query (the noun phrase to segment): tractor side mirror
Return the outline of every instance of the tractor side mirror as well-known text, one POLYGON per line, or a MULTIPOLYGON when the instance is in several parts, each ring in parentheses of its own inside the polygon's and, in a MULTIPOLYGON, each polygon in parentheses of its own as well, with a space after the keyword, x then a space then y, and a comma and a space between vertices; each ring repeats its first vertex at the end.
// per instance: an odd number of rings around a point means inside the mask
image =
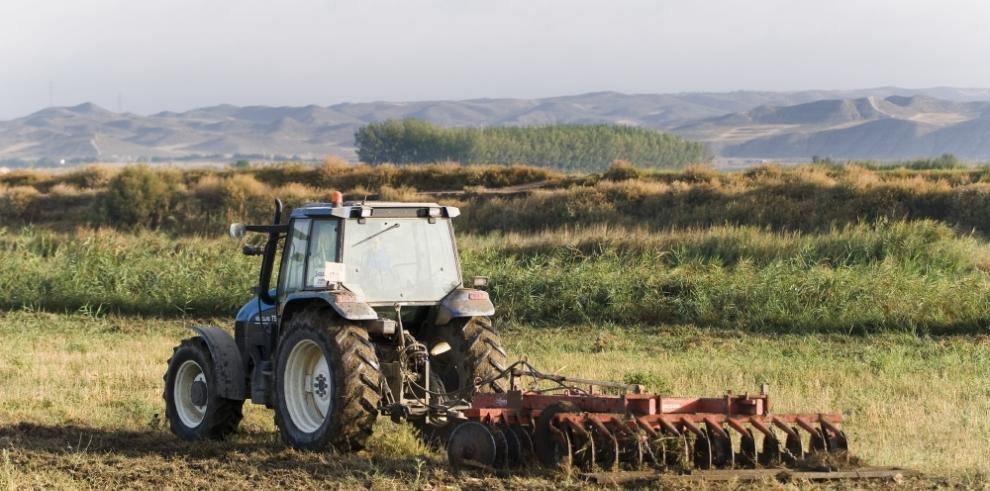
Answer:
POLYGON ((244 237, 246 230, 246 226, 241 223, 234 223, 229 226, 228 234, 231 238, 236 239, 240 239, 244 237))

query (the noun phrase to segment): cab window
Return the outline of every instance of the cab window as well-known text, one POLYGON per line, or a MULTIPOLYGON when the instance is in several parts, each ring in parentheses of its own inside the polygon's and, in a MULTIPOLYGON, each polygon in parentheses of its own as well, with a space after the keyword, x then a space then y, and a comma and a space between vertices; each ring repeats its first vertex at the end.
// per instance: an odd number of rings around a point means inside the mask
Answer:
POLYGON ((321 278, 326 262, 338 262, 338 240, 339 220, 317 220, 313 222, 308 261, 307 287, 314 288, 326 288, 326 282, 319 282, 317 278, 321 278))
POLYGON ((303 283, 307 245, 309 240, 310 219, 295 219, 290 230, 286 248, 283 257, 279 279, 278 294, 280 298, 292 292, 302 289, 303 283))

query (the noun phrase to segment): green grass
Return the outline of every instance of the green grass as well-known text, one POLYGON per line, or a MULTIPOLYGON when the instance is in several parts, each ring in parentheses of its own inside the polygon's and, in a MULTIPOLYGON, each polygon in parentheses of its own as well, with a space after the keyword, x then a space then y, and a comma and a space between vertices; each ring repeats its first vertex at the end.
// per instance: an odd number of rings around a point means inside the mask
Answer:
MULTIPOLYGON (((197 321, 229 325, 229 319, 169 319, 18 312, 0 315, 0 380, 0 445, 8 451, 8 465, 0 459, 0 481, 16 487, 105 488, 161 488, 186 483, 194 487, 245 487, 368 487, 385 490, 435 486, 544 489, 579 486, 561 475, 525 474, 506 480, 450 474, 443 454, 422 446, 408 427, 381 420, 367 452, 355 455, 309 454, 285 449, 275 434, 270 410, 249 404, 240 431, 230 443, 182 443, 169 434, 162 417, 162 377, 172 346, 191 334, 187 326, 197 321)), ((973 487, 990 476, 990 419, 990 356, 985 335, 932 337, 890 333, 866 337, 842 335, 767 335, 684 326, 659 326, 630 329, 613 325, 580 325, 545 328, 515 324, 502 329, 504 344, 513 358, 524 356, 541 369, 578 376, 611 379, 641 377, 663 392, 676 395, 720 395, 725 390, 756 391, 761 383, 770 383, 773 411, 842 411, 853 452, 869 464, 907 466, 929 474, 927 485, 950 484, 973 487)))
MULTIPOLYGON (((490 275, 499 320, 538 325, 611 322, 630 325, 678 323, 761 332, 821 332, 864 333, 893 331, 919 333, 985 332, 990 313, 987 267, 988 247, 983 240, 932 221, 882 221, 873 225, 851 225, 817 233, 777 232, 760 228, 727 226, 693 230, 651 231, 604 227, 529 235, 507 234, 462 236, 460 242, 465 276, 490 275)), ((5 292, 0 307, 65 312, 83 311, 166 316, 197 315, 231 315, 250 297, 249 288, 256 283, 258 259, 241 256, 236 241, 146 232, 135 234, 80 229, 70 235, 29 229, 0 231, 0 289, 5 292)))

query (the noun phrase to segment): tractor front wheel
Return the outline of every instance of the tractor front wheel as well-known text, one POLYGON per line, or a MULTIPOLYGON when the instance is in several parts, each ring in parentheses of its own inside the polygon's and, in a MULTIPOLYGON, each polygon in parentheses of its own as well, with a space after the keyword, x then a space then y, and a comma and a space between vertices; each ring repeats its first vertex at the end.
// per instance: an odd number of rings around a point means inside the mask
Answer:
POLYGON ((200 337, 184 339, 175 349, 164 378, 165 386, 166 415, 173 433, 184 440, 217 439, 224 439, 235 431, 242 418, 243 401, 222 398, 217 393, 217 387, 214 381, 214 369, 212 357, 206 344, 200 337))
POLYGON ((279 344, 276 366, 275 383, 276 396, 275 421, 283 440, 292 447, 312 451, 321 450, 330 445, 342 451, 352 451, 362 449, 371 432, 379 410, 380 392, 380 375, 377 357, 366 330, 335 317, 333 313, 325 309, 309 308, 291 317, 285 324, 285 333, 279 344))

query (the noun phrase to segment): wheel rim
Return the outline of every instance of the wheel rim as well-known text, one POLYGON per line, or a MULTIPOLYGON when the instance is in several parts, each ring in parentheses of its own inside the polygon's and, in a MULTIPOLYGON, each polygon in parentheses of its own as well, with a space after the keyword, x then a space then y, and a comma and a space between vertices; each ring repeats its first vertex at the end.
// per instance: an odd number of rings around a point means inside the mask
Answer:
POLYGON ((303 433, 314 433, 320 428, 332 410, 333 378, 326 358, 321 348, 312 340, 302 340, 293 347, 287 359, 283 381, 285 403, 292 423, 303 433))
MULTIPOLYGON (((176 373, 173 394, 174 405, 178 416, 182 423, 191 429, 200 425, 206 416, 207 404, 197 405, 194 401, 193 389, 198 383, 206 395, 208 387, 206 378, 202 368, 198 363, 192 360, 188 360, 181 364, 176 373)), ((201 398, 206 399, 205 395, 201 398)))

